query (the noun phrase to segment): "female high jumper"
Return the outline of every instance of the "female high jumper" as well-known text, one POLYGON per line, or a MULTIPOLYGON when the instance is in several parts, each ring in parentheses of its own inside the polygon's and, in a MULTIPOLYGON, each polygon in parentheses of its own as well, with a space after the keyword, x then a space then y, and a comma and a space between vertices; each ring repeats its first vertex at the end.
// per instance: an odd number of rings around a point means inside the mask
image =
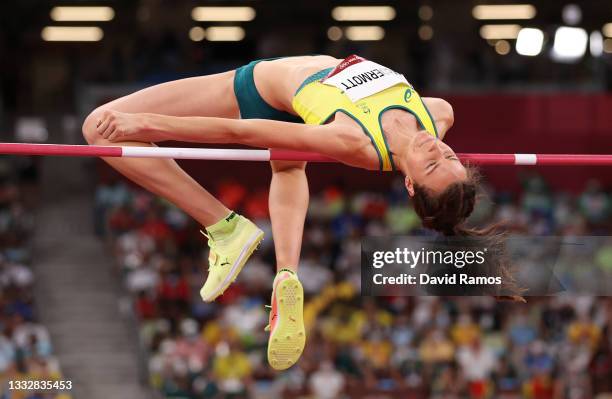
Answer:
MULTIPOLYGON (((103 105, 92 112, 83 123, 83 134, 89 144, 142 146, 167 140, 203 143, 234 143, 266 148, 278 148, 319 153, 351 166, 370 170, 399 171, 405 176, 405 185, 416 211, 425 226, 447 235, 483 235, 482 231, 468 229, 462 224, 474 208, 477 185, 470 170, 464 167, 451 148, 441 141, 453 123, 453 109, 447 102, 438 98, 421 98, 403 76, 383 66, 354 55, 343 60, 321 55, 258 60, 232 71, 170 82, 150 87, 103 105)), ((247 219, 229 210, 170 159, 132 158, 104 158, 112 167, 144 188, 174 203, 204 226, 210 248, 208 276, 200 292, 204 301, 213 301, 233 282, 251 254, 263 238, 263 232, 247 219)), ((286 369, 298 361, 305 344, 305 332, 303 320, 303 290, 296 274, 309 195, 304 161, 271 161, 273 174, 269 194, 269 205, 278 272, 273 283, 269 331, 268 360, 274 369, 286 369)))

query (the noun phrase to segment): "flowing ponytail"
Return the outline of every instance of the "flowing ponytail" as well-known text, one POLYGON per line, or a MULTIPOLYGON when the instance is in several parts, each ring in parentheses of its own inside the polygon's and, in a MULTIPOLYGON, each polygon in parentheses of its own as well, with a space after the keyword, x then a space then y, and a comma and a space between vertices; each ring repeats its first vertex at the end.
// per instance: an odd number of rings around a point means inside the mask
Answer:
POLYGON ((488 248, 484 264, 470 270, 473 275, 495 277, 502 277, 502 287, 480 287, 479 294, 493 295, 504 299, 523 300, 518 296, 523 290, 518 287, 512 273, 510 261, 505 248, 506 235, 502 230, 502 224, 494 224, 480 229, 468 227, 465 222, 474 209, 476 201, 480 175, 475 167, 467 167, 467 179, 461 182, 453 183, 440 194, 436 195, 427 188, 417 184, 413 185, 415 194, 412 198, 413 207, 425 227, 437 231, 454 242, 463 237, 470 238, 470 247, 488 248))

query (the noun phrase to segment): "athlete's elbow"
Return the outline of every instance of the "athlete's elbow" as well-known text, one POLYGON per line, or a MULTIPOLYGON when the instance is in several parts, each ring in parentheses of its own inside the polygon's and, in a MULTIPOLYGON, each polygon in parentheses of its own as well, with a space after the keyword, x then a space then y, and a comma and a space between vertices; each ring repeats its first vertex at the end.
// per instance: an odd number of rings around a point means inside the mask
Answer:
POLYGON ((444 122, 447 127, 447 129, 453 126, 454 122, 454 112, 453 108, 451 104, 444 100, 441 100, 441 106, 440 108, 441 118, 444 122))
MULTIPOLYGON (((245 128, 244 123, 234 123, 236 124, 222 128, 218 130, 219 136, 218 143, 225 144, 239 144, 250 145, 251 138, 249 132, 248 128, 245 128)), ((239 122, 244 122, 242 121, 236 121, 239 122)))

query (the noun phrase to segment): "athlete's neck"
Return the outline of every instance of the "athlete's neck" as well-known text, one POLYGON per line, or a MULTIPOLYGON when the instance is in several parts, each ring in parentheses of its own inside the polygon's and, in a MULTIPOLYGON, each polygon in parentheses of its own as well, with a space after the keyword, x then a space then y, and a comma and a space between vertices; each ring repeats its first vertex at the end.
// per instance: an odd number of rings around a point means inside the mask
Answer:
POLYGON ((406 175, 405 161, 407 157, 406 155, 409 149, 413 145, 413 141, 418 132, 417 124, 414 117, 408 112, 401 110, 394 109, 385 112, 382 117, 382 123, 383 133, 387 141, 395 165, 397 169, 406 175))

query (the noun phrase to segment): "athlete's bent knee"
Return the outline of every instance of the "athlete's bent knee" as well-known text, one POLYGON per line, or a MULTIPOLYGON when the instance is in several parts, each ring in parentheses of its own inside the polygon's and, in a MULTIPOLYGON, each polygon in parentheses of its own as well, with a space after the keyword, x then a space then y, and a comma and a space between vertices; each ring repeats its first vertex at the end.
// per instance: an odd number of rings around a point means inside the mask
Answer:
POLYGON ((96 128, 97 120, 100 118, 103 111, 98 108, 90 113, 86 118, 82 126, 82 130, 83 136, 88 143, 92 145, 95 144, 99 145, 104 144, 104 139, 96 132, 96 128))

